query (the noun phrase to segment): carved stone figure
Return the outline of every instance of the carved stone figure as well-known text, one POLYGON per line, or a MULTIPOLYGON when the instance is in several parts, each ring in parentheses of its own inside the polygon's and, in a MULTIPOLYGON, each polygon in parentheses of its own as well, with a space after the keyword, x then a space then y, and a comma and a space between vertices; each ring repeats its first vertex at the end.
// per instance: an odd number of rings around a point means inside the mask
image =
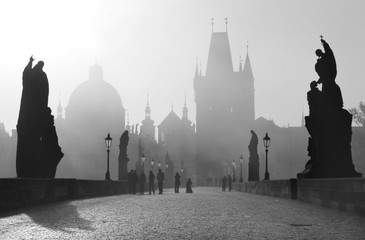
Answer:
POLYGON ((51 110, 48 106, 49 85, 47 75, 43 70, 44 62, 40 60, 32 69, 33 57, 31 57, 29 62, 23 72, 23 89, 17 127, 18 140, 17 147, 16 166, 17 176, 24 178, 55 178, 56 170, 58 164, 64 155, 61 150, 58 144, 58 139, 54 125, 54 118, 51 114, 51 110))
POLYGON ((129 141, 129 135, 127 129, 121 136, 120 140, 120 144, 119 147, 120 151, 118 159, 119 166, 118 173, 118 180, 127 180, 128 178, 128 171, 127 166, 129 159, 127 155, 127 148, 129 141))
POLYGON ((259 158, 257 150, 258 140, 257 134, 252 130, 251 129, 251 134, 252 134, 249 146, 248 147, 250 155, 249 160, 249 174, 248 181, 258 181, 259 179, 259 158))
POLYGON ((351 129, 352 116, 347 110, 343 109, 343 104, 340 87, 334 82, 337 74, 336 62, 332 51, 327 42, 322 39, 321 40, 325 50, 324 54, 319 48, 316 52, 318 59, 315 68, 320 78, 317 83, 322 83, 322 93, 316 88, 315 83, 311 82, 311 89, 307 94, 308 103, 310 108, 310 115, 305 117, 306 127, 310 135, 308 142, 308 155, 311 159, 306 163, 305 170, 297 175, 298 178, 333 178, 362 177, 361 173, 356 172, 352 160, 351 147, 352 127, 351 129))

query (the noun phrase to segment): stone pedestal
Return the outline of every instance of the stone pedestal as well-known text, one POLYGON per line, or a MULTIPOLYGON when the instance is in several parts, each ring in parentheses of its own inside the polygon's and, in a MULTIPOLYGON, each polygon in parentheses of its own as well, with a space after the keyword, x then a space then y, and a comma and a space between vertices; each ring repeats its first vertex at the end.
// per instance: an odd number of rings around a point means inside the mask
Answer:
POLYGON ((260 180, 259 175, 259 156, 257 155, 253 155, 255 156, 250 156, 249 161, 249 165, 248 163, 249 168, 249 172, 248 181, 258 181, 260 180))
POLYGON ((352 159, 351 148, 352 127, 351 129, 352 116, 346 109, 339 109, 331 111, 322 112, 317 115, 305 117, 306 127, 310 135, 308 143, 308 154, 311 158, 307 163, 303 172, 298 174, 297 177, 301 179, 306 178, 345 178, 360 177, 363 175, 355 171, 352 159))

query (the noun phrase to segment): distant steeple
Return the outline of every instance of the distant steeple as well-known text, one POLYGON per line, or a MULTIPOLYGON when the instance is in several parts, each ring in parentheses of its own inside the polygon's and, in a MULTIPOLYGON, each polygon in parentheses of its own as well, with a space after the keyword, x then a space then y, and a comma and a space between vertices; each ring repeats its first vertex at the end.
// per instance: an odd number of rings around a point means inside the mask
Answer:
POLYGON ((184 99, 184 105, 182 113, 183 112, 182 120, 188 120, 188 109, 186 105, 186 92, 185 90, 184 99))
POLYGON ((243 71, 242 66, 242 61, 241 54, 239 54, 239 72, 242 72, 243 71))
POLYGON ((246 57, 243 71, 245 76, 247 80, 251 81, 255 80, 254 79, 251 66, 249 57, 248 52, 247 53, 246 57))
POLYGON ((127 122, 126 129, 129 133, 131 131, 131 127, 129 121, 129 113, 127 113, 127 122))
POLYGON ((149 104, 149 94, 147 91, 147 104, 145 110, 145 117, 146 119, 150 119, 151 117, 151 110, 149 104))
POLYGON ((63 117, 63 108, 61 104, 61 100, 59 95, 59 103, 57 109, 57 117, 58 119, 62 119, 63 117))

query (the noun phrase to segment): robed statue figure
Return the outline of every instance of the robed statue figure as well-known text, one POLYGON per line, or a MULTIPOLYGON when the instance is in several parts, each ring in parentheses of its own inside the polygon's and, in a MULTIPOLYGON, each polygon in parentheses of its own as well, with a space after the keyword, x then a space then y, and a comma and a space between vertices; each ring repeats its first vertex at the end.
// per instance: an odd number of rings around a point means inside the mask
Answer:
POLYGON ((54 125, 54 118, 51 114, 51 110, 48 106, 49 85, 46 73, 43 71, 44 61, 39 61, 32 69, 32 64, 34 60, 32 55, 29 61, 23 72, 23 89, 17 126, 18 144, 17 142, 16 165, 17 176, 24 178, 54 178, 56 173, 57 166, 63 156, 61 149, 58 144, 58 139, 54 125))

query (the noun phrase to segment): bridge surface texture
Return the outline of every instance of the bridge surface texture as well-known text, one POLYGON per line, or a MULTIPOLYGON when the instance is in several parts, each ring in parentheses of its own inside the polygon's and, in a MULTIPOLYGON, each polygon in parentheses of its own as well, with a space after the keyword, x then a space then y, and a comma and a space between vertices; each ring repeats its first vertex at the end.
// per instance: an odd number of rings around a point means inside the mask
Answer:
POLYGON ((176 195, 171 188, 166 190, 163 195, 123 195, 55 203, 14 211, 0 216, 0 239, 261 239, 352 239, 350 240, 365 239, 365 218, 348 213, 296 201, 238 192, 223 192, 218 188, 208 188, 201 187, 193 189, 193 194, 180 193, 176 195))

